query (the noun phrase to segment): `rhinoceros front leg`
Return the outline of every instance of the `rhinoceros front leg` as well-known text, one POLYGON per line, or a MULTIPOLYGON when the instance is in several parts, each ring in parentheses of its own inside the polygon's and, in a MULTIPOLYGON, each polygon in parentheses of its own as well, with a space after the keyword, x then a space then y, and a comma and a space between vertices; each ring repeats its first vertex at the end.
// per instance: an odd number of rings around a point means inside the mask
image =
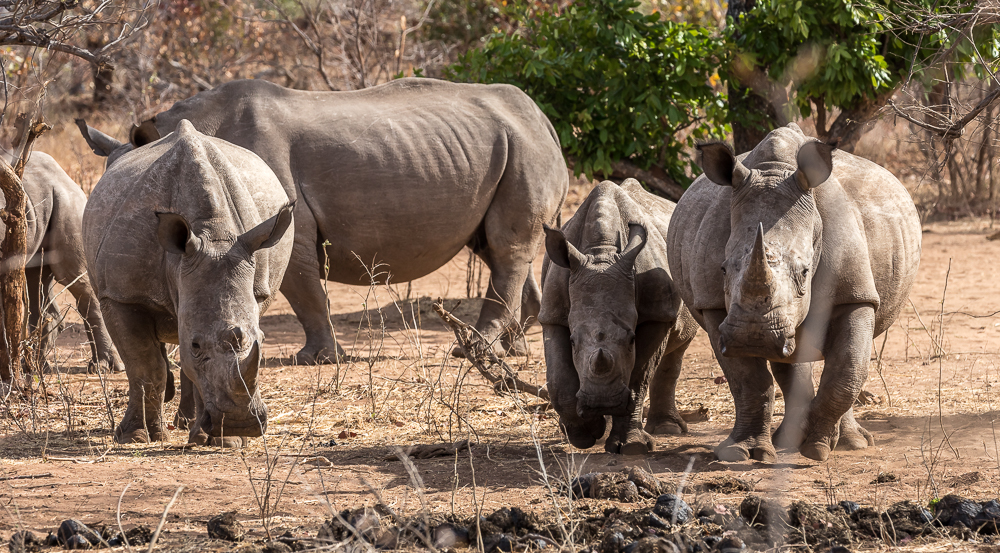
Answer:
POLYGON ((656 371, 661 370, 661 364, 667 357, 665 353, 670 326, 664 323, 648 322, 639 325, 636 329, 635 352, 635 364, 630 377, 629 387, 632 395, 631 412, 625 416, 616 416, 612 418, 612 427, 605 444, 605 450, 610 453, 618 453, 626 455, 646 454, 654 449, 654 441, 651 435, 642 428, 642 412, 651 376, 656 371))
POLYGON ((772 442, 778 447, 798 450, 802 443, 810 403, 815 396, 811 363, 800 363, 792 364, 771 362, 771 367, 774 378, 782 392, 784 399, 785 409, 782 421, 772 437, 772 442))
MULTIPOLYGON (((867 377, 875 320, 874 307, 870 304, 850 304, 836 307, 832 313, 823 350, 825 364, 816 396, 811 403, 805 429, 805 437, 799 452, 807 457, 819 461, 825 461, 838 442, 842 417, 848 414, 867 377)), ((862 433, 862 438, 851 436, 852 446, 860 446, 863 438, 867 447, 867 438, 862 433)), ((853 420, 853 412, 847 420, 853 420)))
POLYGON ((141 443, 167 440, 167 434, 163 418, 163 402, 167 384, 168 363, 165 345, 157 338, 154 319, 145 308, 135 305, 123 304, 110 300, 104 300, 101 305, 108 331, 119 347, 129 384, 129 396, 127 409, 115 432, 115 440, 119 443, 141 443))
POLYGON ((726 377, 734 399, 735 415, 734 427, 727 439, 715 448, 719 460, 736 462, 752 459, 772 463, 777 459, 771 439, 771 429, 774 399, 774 381, 767 367, 767 361, 759 358, 732 358, 723 356, 720 350, 720 334, 718 328, 726 316, 726 310, 708 310, 703 312, 705 324, 716 357, 726 377))
POLYGON ((560 416, 560 424, 572 446, 582 449, 587 449, 593 446, 604 434, 607 427, 605 417, 584 418, 579 416, 577 408, 577 394, 580 387, 579 378, 573 363, 569 328, 559 325, 543 325, 543 340, 545 351, 547 388, 552 406, 560 416))
POLYGON ((317 245, 317 229, 314 217, 305 202, 301 201, 296 206, 294 213, 295 230, 292 254, 281 285, 280 290, 289 302, 306 335, 306 344, 295 356, 295 364, 310 365, 334 362, 338 357, 345 358, 345 352, 336 341, 333 327, 327 310, 328 300, 321 283, 324 278, 324 250, 317 245))
POLYGON ((180 372, 180 398, 178 406, 178 410, 175 416, 174 425, 177 429, 190 429, 197 417, 196 396, 200 397, 192 381, 182 369, 180 372))
POLYGON ((653 374, 648 393, 650 401, 650 406, 644 431, 654 435, 676 435, 688 432, 687 425, 676 408, 676 386, 682 367, 683 356, 690 344, 690 339, 663 356, 662 360, 653 374))

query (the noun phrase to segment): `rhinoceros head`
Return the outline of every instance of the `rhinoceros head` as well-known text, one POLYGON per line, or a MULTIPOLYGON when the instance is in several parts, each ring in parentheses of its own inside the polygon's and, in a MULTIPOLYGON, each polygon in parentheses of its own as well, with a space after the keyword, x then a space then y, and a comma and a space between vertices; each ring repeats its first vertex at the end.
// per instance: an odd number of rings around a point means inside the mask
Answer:
POLYGON ((546 251, 553 263, 569 270, 569 301, 568 321, 573 362, 579 377, 580 387, 577 396, 577 408, 580 416, 589 418, 600 415, 626 415, 633 399, 628 386, 635 360, 635 330, 638 318, 636 303, 634 266, 636 258, 645 245, 646 231, 642 225, 629 225, 629 239, 588 248, 587 253, 582 253, 568 241, 560 230, 546 227, 546 251))
POLYGON ((174 213, 158 213, 157 239, 163 249, 180 256, 176 303, 181 365, 198 388, 206 406, 198 423, 210 436, 260 436, 266 429, 267 410, 259 395, 256 382, 261 359, 260 346, 264 336, 259 327, 260 305, 270 301, 271 291, 261 288, 262 283, 255 276, 255 251, 278 244, 291 222, 293 204, 288 204, 275 215, 240 235, 221 240, 199 235, 182 215, 174 213))
POLYGON ((813 189, 827 180, 832 171, 832 146, 815 141, 808 141, 798 128, 789 126, 770 133, 750 155, 754 156, 752 169, 744 165, 727 145, 718 143, 699 146, 705 175, 715 184, 733 187, 731 205, 731 230, 722 267, 727 315, 720 327, 720 351, 727 357, 762 357, 774 360, 786 359, 794 355, 796 330, 810 310, 812 278, 820 260, 822 240, 822 222, 814 200, 813 189))

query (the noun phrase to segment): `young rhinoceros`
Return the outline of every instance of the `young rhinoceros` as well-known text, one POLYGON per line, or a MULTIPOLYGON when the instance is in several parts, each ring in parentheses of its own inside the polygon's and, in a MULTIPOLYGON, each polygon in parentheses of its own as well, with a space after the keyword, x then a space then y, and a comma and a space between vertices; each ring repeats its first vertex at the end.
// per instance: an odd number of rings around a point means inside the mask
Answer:
POLYGON ((734 398, 736 419, 731 435, 715 449, 720 460, 739 461, 749 457, 770 462, 776 459, 770 431, 776 379, 786 399, 785 417, 773 438, 780 446, 796 448, 808 458, 824 461, 834 447, 863 448, 873 443, 870 434, 855 422, 851 408, 867 377, 872 341, 893 323, 906 302, 919 264, 921 230, 918 216, 908 192, 894 176, 880 166, 807 137, 794 123, 771 132, 750 152, 737 158, 728 146, 718 143, 699 146, 705 174, 697 179, 680 200, 668 234, 669 263, 683 298, 700 325, 707 331, 734 398), (810 362, 825 360, 821 381, 814 396, 810 362))
POLYGON ((698 328, 674 287, 667 265, 665 238, 674 203, 645 192, 635 179, 627 179, 620 187, 609 180, 599 184, 560 231, 546 227, 546 256, 543 267, 542 304, 539 319, 543 329, 548 391, 570 443, 579 448, 590 448, 606 432, 606 416, 612 416, 611 430, 604 447, 610 453, 641 454, 653 450, 652 433, 679 433, 688 429, 676 409, 674 395, 683 355, 698 328), (648 386, 651 404, 645 431, 642 427, 642 409, 648 386))
POLYGON ((266 429, 266 410, 256 386, 263 335, 258 326, 260 314, 268 307, 282 279, 292 248, 292 207, 277 177, 256 154, 222 140, 202 135, 183 119, 173 133, 150 145, 130 151, 128 143, 109 158, 109 166, 92 193, 84 214, 83 228, 88 266, 109 331, 123 359, 129 383, 129 403, 114 438, 121 443, 165 440, 163 402, 169 369, 165 343, 179 343, 181 369, 195 385, 197 417, 190 431, 190 442, 234 444, 236 437, 260 436, 266 429))

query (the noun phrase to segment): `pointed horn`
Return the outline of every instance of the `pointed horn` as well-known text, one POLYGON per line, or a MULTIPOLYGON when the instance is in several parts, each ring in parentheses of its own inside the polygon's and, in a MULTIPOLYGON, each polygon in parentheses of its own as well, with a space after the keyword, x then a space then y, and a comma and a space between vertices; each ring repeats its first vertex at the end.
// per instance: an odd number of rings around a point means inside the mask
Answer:
POLYGON ((630 269, 634 266, 635 261, 638 255, 646 244, 646 230, 641 224, 629 224, 629 240, 627 245, 621 253, 620 263, 626 266, 630 269))
POLYGON ((255 340, 247 359, 248 363, 246 368, 243 372, 243 378, 248 390, 252 396, 256 389, 256 379, 258 375, 261 358, 259 341, 255 340))
POLYGON ((756 287, 765 287, 770 288, 773 283, 773 275, 766 258, 766 250, 764 240, 764 232, 762 224, 760 222, 752 251, 750 255, 750 260, 744 275, 744 279, 746 283, 756 287))
POLYGON ((610 355, 605 352, 601 347, 595 356, 594 365, 594 370, 595 374, 601 375, 609 373, 613 368, 613 360, 610 355))

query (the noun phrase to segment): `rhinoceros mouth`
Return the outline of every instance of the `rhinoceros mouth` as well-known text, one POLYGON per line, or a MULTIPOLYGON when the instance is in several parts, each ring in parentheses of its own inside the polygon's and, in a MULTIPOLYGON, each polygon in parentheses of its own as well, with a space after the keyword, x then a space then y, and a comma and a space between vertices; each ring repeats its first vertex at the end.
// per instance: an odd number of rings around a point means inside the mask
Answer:
POLYGON ((236 417, 206 408, 198 422, 203 431, 212 437, 234 436, 257 437, 261 436, 266 432, 267 422, 266 411, 256 415, 251 412, 244 417, 236 417))
POLYGON ((627 387, 623 386, 618 390, 610 393, 606 391, 598 394, 588 393, 581 389, 577 396, 577 413, 581 418, 588 419, 601 416, 626 416, 630 414, 634 405, 632 394, 627 387))
POLYGON ((765 358, 771 360, 782 360, 793 356, 796 348, 795 338, 779 336, 754 337, 747 341, 733 339, 724 333, 719 337, 719 350, 722 355, 729 358, 750 357, 765 358))

